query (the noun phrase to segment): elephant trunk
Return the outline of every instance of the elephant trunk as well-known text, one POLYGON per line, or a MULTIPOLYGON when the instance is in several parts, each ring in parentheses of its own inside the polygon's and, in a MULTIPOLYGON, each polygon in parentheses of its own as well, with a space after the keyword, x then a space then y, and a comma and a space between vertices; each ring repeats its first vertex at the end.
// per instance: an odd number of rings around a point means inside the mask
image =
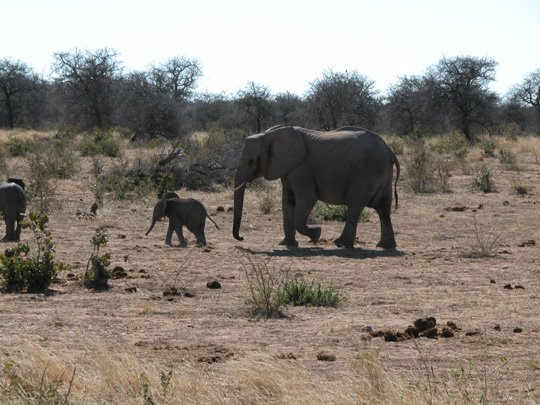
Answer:
POLYGON ((240 181, 235 182, 234 201, 234 206, 233 229, 233 237, 241 242, 244 238, 239 235, 240 226, 242 217, 243 205, 245 189, 245 183, 242 184, 240 181))

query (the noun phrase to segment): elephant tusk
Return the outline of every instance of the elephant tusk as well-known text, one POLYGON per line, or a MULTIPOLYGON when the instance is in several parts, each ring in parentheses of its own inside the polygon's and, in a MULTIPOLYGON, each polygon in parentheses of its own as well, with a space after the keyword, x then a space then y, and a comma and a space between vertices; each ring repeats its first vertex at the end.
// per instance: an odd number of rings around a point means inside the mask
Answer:
POLYGON ((244 187, 245 186, 247 182, 243 181, 245 182, 242 182, 241 184, 234 188, 234 190, 235 192, 240 189, 244 187))

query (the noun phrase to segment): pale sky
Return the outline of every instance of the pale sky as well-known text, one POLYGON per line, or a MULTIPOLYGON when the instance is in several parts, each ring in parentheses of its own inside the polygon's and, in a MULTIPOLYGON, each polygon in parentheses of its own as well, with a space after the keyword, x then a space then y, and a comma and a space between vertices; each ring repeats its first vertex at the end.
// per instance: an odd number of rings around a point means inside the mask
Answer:
POLYGON ((179 55, 199 59, 204 74, 198 85, 197 91, 235 93, 251 81, 267 86, 274 92, 289 91, 303 96, 312 81, 329 69, 336 71, 355 70, 375 81, 375 87, 383 93, 403 75, 421 74, 444 56, 468 55, 494 58, 499 64, 493 89, 502 95, 514 84, 521 82, 525 75, 540 68, 540 0, 295 0, 0 0, 0 58, 7 57, 25 62, 39 73, 48 75, 54 52, 70 51, 76 48, 92 50, 107 47, 118 51, 125 71, 141 69, 179 55))

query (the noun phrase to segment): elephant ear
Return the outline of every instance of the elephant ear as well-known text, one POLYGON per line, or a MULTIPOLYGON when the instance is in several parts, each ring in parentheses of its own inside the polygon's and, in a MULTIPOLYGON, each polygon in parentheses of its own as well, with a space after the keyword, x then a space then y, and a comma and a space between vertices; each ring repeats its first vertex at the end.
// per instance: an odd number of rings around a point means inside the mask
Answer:
POLYGON ((268 142, 267 157, 267 162, 264 174, 265 179, 270 180, 275 180, 285 175, 302 162, 305 158, 307 154, 307 150, 306 145, 300 133, 292 127, 279 127, 266 133, 265 138, 268 142))

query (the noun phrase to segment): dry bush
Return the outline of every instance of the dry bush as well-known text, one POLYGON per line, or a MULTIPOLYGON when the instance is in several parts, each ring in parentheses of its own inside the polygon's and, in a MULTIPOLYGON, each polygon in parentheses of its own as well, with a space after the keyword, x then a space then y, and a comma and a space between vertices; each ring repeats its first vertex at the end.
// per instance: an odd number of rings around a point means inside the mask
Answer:
POLYGON ((473 240, 470 244, 469 251, 465 255, 466 257, 473 258, 487 258, 496 256, 499 247, 500 236, 487 231, 481 226, 479 226, 476 215, 474 213, 473 222, 474 227, 473 232, 473 240))

